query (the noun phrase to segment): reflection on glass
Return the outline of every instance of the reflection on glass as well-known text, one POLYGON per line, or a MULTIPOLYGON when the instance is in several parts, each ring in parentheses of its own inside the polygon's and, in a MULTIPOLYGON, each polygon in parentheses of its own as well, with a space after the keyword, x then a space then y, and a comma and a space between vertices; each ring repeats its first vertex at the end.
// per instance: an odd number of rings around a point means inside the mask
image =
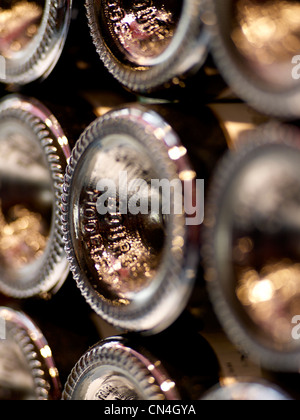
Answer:
POLYGON ((214 401, 218 400, 241 401, 269 401, 290 400, 289 396, 282 392, 282 390, 265 381, 257 382, 258 383, 252 382, 242 381, 236 380, 233 384, 225 386, 218 386, 212 389, 204 396, 203 400, 209 400, 214 401))
POLYGON ((281 344, 289 344, 291 340, 291 317, 299 313, 300 303, 300 264, 293 264, 292 261, 284 260, 273 265, 265 266, 259 273, 251 267, 238 272, 240 279, 237 289, 237 295, 240 301, 245 307, 253 320, 265 331, 269 333, 275 341, 281 344))
POLYGON ((40 214, 38 213, 33 213, 24 207, 18 206, 14 206, 9 211, 6 219, 4 216, 0 208, 0 263, 8 269, 9 269, 13 261, 15 268, 19 268, 34 261, 37 258, 42 255, 46 246, 47 236, 47 231, 40 214))
POLYGON ((300 158, 299 153, 290 149, 284 150, 270 148, 270 152, 267 156, 264 151, 245 167, 238 177, 232 203, 234 207, 233 232, 232 240, 233 244, 233 266, 236 285, 236 295, 243 308, 257 327, 262 337, 269 340, 281 349, 288 349, 298 344, 292 338, 292 318, 300 313, 300 181, 299 164, 300 158))
POLYGON ((89 386, 88 392, 85 396, 85 400, 93 400, 130 401, 142 399, 140 398, 136 391, 136 386, 128 379, 120 373, 115 372, 112 372, 101 375, 99 378, 94 380, 89 386))
POLYGON ((232 39, 240 53, 255 72, 267 81, 283 87, 292 85, 293 81, 291 74, 291 63, 292 57, 299 54, 300 48, 300 2, 296 0, 233 0, 232 13, 233 13, 232 30, 232 39))
POLYGON ((137 64, 143 65, 147 60, 156 58, 164 52, 169 45, 175 32, 179 20, 182 7, 182 0, 137 0, 133 1, 125 0, 102 0, 102 8, 103 12, 100 18, 102 27, 107 29, 105 34, 113 38, 112 43, 116 44, 124 56, 129 60, 137 64))
POLYGON ((20 348, 13 340, 8 337, 6 340, 0 340, 0 400, 31 400, 36 399, 34 382, 28 363, 20 348))
POLYGON ((36 274, 46 246, 50 228, 52 214, 53 196, 51 185, 51 179, 42 148, 32 131, 18 120, 12 118, 0 121, 0 259, 0 278, 5 282, 25 282, 36 274))
POLYGON ((37 33, 41 22, 45 5, 45 0, 2 0, 0 6, 0 54, 5 57, 10 58, 15 54, 26 48, 27 46, 37 33))
MULTIPOLYGON (((148 286, 156 275, 157 269, 161 260, 164 243, 164 218, 161 212, 134 215, 129 213, 124 215, 124 203, 127 207, 134 194, 134 189, 128 192, 128 187, 133 180, 142 179, 150 185, 152 179, 159 178, 152 168, 152 163, 147 154, 131 145, 122 144, 122 140, 117 146, 104 148, 100 151, 93 150, 84 160, 78 176, 81 182, 85 177, 85 185, 80 198, 80 235, 78 243, 78 261, 82 261, 82 247, 88 270, 93 287, 105 298, 116 304, 125 305, 129 304, 133 293, 139 292, 148 286), (103 215, 99 214, 97 207, 103 193, 97 190, 98 181, 108 178, 116 187, 116 197, 107 197, 106 203, 116 208, 103 215), (127 180, 119 175, 127 172, 127 180), (122 201, 122 212, 120 207, 122 201)), ((151 204, 150 188, 145 190, 145 199, 151 204)), ((136 184, 136 193, 140 187, 136 184)), ((160 200, 159 192, 156 200, 160 200)))

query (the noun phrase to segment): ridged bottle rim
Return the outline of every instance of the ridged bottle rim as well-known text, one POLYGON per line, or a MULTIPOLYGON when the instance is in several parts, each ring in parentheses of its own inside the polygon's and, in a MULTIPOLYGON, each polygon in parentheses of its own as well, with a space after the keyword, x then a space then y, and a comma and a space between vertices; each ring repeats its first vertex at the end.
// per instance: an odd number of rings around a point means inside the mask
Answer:
POLYGON ((0 318, 4 324, 6 333, 0 342, 3 341, 5 346, 5 340, 10 339, 17 345, 24 357, 28 366, 28 370, 33 379, 34 393, 37 400, 57 400, 61 398, 61 386, 58 371, 52 356, 52 352, 42 332, 31 319, 24 313, 9 307, 0 306, 0 318))
POLYGON ((200 68, 207 56, 208 50, 208 35, 203 29, 203 24, 201 20, 202 6, 202 0, 183 0, 182 10, 178 26, 171 44, 161 56, 160 62, 152 66, 138 65, 131 64, 125 60, 122 62, 114 55, 107 45, 105 38, 101 33, 101 26, 97 17, 96 9, 101 8, 100 0, 86 0, 86 4, 87 14, 91 35, 97 51, 104 65, 113 76, 122 84, 131 90, 135 92, 145 93, 172 85, 175 79, 175 84, 179 84, 181 76, 196 68, 200 68))
MULTIPOLYGON (((246 71, 241 59, 239 60, 235 57, 236 53, 236 47, 232 44, 231 48, 222 35, 223 27, 228 24, 228 20, 218 12, 218 6, 226 3, 221 0, 203 0, 203 8, 205 11, 203 14, 203 19, 210 34, 210 48, 216 64, 220 72, 235 94, 259 111, 268 115, 290 119, 299 118, 299 107, 300 89, 296 86, 279 90, 277 92, 253 70, 246 71)), ((293 66, 291 62, 291 81, 292 79, 292 70, 293 66)))
POLYGON ((236 146, 236 150, 229 151, 223 158, 216 169, 206 201, 206 214, 210 216, 204 222, 203 242, 201 251, 205 272, 205 276, 208 292, 216 314, 227 335, 238 348, 251 357, 254 361, 267 369, 288 372, 299 371, 300 354, 298 349, 280 351, 272 342, 262 340, 260 336, 254 332, 236 310, 222 286, 225 276, 226 268, 231 262, 226 263, 226 267, 219 265, 217 261, 217 246, 216 241, 217 235, 222 229, 227 231, 225 226, 217 222, 222 214, 224 201, 228 187, 232 181, 236 179, 243 169, 244 165, 252 159, 257 159, 261 153, 269 149, 286 151, 300 152, 300 133, 298 128, 273 121, 243 134, 236 146))
POLYGON ((70 375, 64 388, 62 400, 80 399, 76 395, 83 389, 81 399, 87 399, 87 395, 93 381, 101 379, 101 374, 96 370, 103 369, 103 375, 107 372, 115 372, 116 377, 118 375, 125 377, 134 386, 139 388, 137 395, 144 400, 178 400, 179 396, 176 385, 168 375, 160 361, 154 359, 154 357, 140 349, 136 349, 130 342, 121 337, 113 337, 99 343, 85 353, 75 366, 70 375))
POLYGON ((61 2, 54 0, 46 0, 40 27, 36 35, 30 43, 28 47, 28 53, 24 54, 19 58, 7 58, 1 57, 1 62, 4 68, 0 75, 0 82, 7 84, 20 85, 25 85, 39 79, 44 79, 49 75, 57 63, 64 47, 67 36, 71 18, 72 0, 68 0, 61 2))
POLYGON ((27 298, 35 296, 50 296, 60 288, 66 279, 69 272, 69 268, 65 253, 61 236, 61 197, 64 173, 68 158, 70 157, 70 149, 68 141, 59 123, 50 111, 41 103, 34 99, 19 95, 11 95, 4 98, 0 103, 0 123, 8 118, 12 118, 27 126, 32 134, 34 140, 45 158, 51 181, 51 187, 53 195, 52 212, 52 216, 48 241, 43 257, 45 262, 44 266, 35 273, 30 282, 30 285, 24 285, 19 280, 16 285, 6 281, 0 276, 0 291, 9 297, 18 298, 27 298))
POLYGON ((101 142, 111 134, 120 135, 128 135, 135 144, 151 151, 151 165, 167 179, 179 179, 179 174, 187 171, 195 176, 186 156, 181 156, 177 161, 170 159, 168 152, 172 149, 180 147, 181 143, 177 135, 172 129, 158 114, 138 105, 133 105, 128 107, 115 110, 98 119, 88 127, 77 143, 74 149, 66 171, 62 199, 62 220, 65 244, 65 248, 74 278, 82 294, 96 313, 115 326, 125 330, 143 332, 148 334, 160 332, 173 323, 184 309, 192 292, 195 279, 198 256, 198 241, 192 233, 198 231, 198 227, 185 225, 185 214, 172 214, 167 226, 168 232, 162 258, 156 275, 145 289, 135 294, 133 302, 125 306, 115 305, 108 301, 93 288, 78 259, 77 255, 82 255, 82 251, 75 248, 79 246, 75 241, 74 232, 79 232, 81 226, 76 215, 76 222, 73 221, 73 210, 82 207, 74 197, 76 204, 72 202, 77 188, 77 196, 84 188, 74 182, 80 164, 86 160, 89 152, 94 147, 101 151, 101 142), (180 242, 180 247, 173 246, 180 242))

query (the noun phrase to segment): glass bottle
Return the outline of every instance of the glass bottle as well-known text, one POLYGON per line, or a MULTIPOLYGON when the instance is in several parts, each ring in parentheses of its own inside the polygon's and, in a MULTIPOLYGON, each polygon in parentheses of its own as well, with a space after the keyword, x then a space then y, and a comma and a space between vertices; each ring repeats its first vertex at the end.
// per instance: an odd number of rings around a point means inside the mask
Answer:
POLYGON ((212 96, 228 89, 214 69, 211 73, 210 68, 214 67, 208 56, 209 44, 209 37, 202 19, 203 8, 201 0, 169 0, 163 2, 159 0, 139 0, 131 2, 104 0, 86 0, 87 14, 91 35, 97 51, 104 65, 113 76, 124 86, 132 91, 145 95, 156 95, 174 98, 185 95, 188 82, 191 78, 194 91, 196 85, 202 95, 207 91, 212 96), (209 84, 208 90, 208 80, 212 80, 209 84))
POLYGON ((256 381, 250 378, 240 378, 231 384, 224 386, 219 385, 210 390, 203 396, 202 401, 216 401, 220 400, 241 401, 282 401, 291 400, 291 397, 278 387, 267 381, 256 381))
POLYGON ((151 105, 132 104, 111 111, 90 125, 76 144, 66 172, 62 200, 64 241, 73 276, 83 295, 96 313, 118 328, 148 333, 157 333, 168 327, 180 314, 191 298, 197 275, 201 278, 199 254, 200 228, 203 218, 203 181, 208 182, 217 161, 228 147, 228 139, 231 134, 231 142, 238 129, 249 129, 251 120, 244 124, 233 119, 232 124, 221 123, 209 108, 196 108, 188 113, 175 104, 151 105))
POLYGON ((210 47, 217 67, 228 84, 238 96, 260 111, 279 117, 293 119, 299 117, 299 98, 300 58, 299 54, 300 46, 300 27, 298 18, 300 2, 291 0, 268 1, 246 0, 204 0, 203 5, 203 14, 206 27, 210 34, 210 47))
POLYGON ((68 140, 58 121, 48 109, 38 101, 17 95, 13 95, 2 99, 0 106, 0 120, 1 134, 0 143, 1 151, 0 155, 1 181, 1 259, 0 291, 10 296, 22 298, 45 293, 58 288, 65 279, 68 272, 68 267, 63 248, 60 231, 60 197, 65 167, 71 152, 68 140))
POLYGON ((228 153, 216 171, 206 203, 205 232, 203 238, 203 253, 206 280, 210 297, 221 324, 234 343, 262 366, 272 371, 298 372, 299 360, 299 294, 298 279, 299 257, 298 249, 299 237, 298 215, 299 201, 299 142, 300 136, 298 127, 272 122, 242 136, 236 148, 228 153))
POLYGON ((70 22, 72 9, 72 0, 61 1, 49 0, 5 0, 1 1, 0 14, 0 81, 6 84, 20 85, 24 85, 38 79, 47 77, 57 62, 63 49, 66 39, 70 22))
POLYGON ((23 312, 7 307, 0 306, 0 400, 56 400, 61 398, 61 385, 57 368, 52 356, 52 351, 42 332, 31 319, 23 312))
POLYGON ((189 322, 189 318, 181 318, 178 323, 162 333, 148 338, 135 335, 127 335, 111 337, 101 341, 94 346, 83 355, 73 369, 65 386, 63 394, 63 400, 122 400, 126 401, 145 400, 197 400, 211 387, 218 383, 219 375, 219 364, 214 352, 205 339, 193 331, 189 322))

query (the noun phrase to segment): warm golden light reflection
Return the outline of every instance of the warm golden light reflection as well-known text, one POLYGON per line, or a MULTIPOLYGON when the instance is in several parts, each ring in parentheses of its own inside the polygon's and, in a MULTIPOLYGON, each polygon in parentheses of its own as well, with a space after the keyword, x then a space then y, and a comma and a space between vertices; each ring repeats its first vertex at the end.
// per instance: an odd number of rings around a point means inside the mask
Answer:
POLYGON ((45 345, 40 351, 41 354, 43 358, 48 358, 52 357, 52 352, 49 346, 47 345, 45 345))
POLYGON ((10 58, 10 56, 26 47, 28 44, 37 33, 42 19, 44 4, 44 0, 29 1, 19 0, 13 0, 8 4, 1 4, 0 9, 0 51, 1 55, 10 58))
MULTIPOLYGON (((163 246, 165 238, 163 215, 161 213, 161 195, 159 190, 155 196, 158 206, 157 210, 150 211, 151 196, 147 187, 143 196, 138 198, 139 206, 144 197, 147 204, 147 211, 133 215, 128 207, 141 187, 138 181, 135 188, 128 191, 129 183, 139 179, 144 181, 148 187, 151 183, 151 179, 157 179, 156 175, 151 168, 152 163, 147 155, 143 154, 141 159, 141 152, 130 147, 124 145, 101 152, 95 158, 94 167, 98 169, 96 173, 97 179, 110 179, 116 187, 116 195, 113 194, 109 197, 99 190, 95 189, 88 189, 82 192, 81 200, 82 204, 80 209, 81 219, 80 224, 83 252, 91 274, 90 278, 94 288, 102 298, 116 305, 127 306, 132 302, 132 293, 138 293, 146 289, 155 277, 161 260, 163 246), (98 213, 97 204, 106 196, 106 204, 110 203, 112 208, 105 214, 98 213), (126 173, 126 178, 119 179, 121 173, 126 173), (122 207, 126 206, 126 212, 122 207)), ((88 166, 91 161, 87 161, 88 166)))
POLYGON ((8 310, 4 309, 2 309, 0 313, 1 318, 5 320, 6 321, 10 321, 13 317, 12 313, 8 310))
POLYGON ((156 367, 152 364, 150 364, 149 366, 148 364, 148 369, 149 371, 153 371, 155 368, 156 367))
POLYGON ((50 128, 52 128, 53 124, 51 120, 52 119, 47 118, 45 121, 45 124, 50 128))
POLYGON ((30 339, 34 342, 38 340, 41 336, 42 335, 36 335, 38 334, 34 331, 30 332, 29 333, 30 339))
POLYGON ((191 170, 184 170, 179 173, 179 179, 182 181, 191 181, 195 179, 196 179, 197 175, 195 171, 191 170))
POLYGON ((291 321, 294 315, 299 314, 300 304, 300 263, 293 263, 287 259, 271 264, 265 265, 259 272, 250 267, 237 270, 238 282, 236 292, 238 298, 253 321, 266 333, 271 336, 274 341, 280 344, 287 344, 291 343, 291 332, 292 326, 291 321))
POLYGON ((97 117, 100 117, 104 115, 109 112, 112 108, 110 107, 100 106, 96 108, 95 107, 94 111, 97 117))
POLYGON ((65 136, 61 137, 59 137, 58 140, 59 145, 62 147, 68 146, 69 143, 67 137, 65 136))
POLYGON ((106 247, 107 251, 101 250, 97 247, 93 247, 96 238, 86 242, 90 252, 90 257, 94 264, 98 277, 104 285, 118 295, 118 302, 123 305, 127 305, 131 302, 125 297, 128 292, 141 290, 154 275, 154 267, 156 259, 155 255, 152 255, 151 250, 146 247, 138 231, 134 231, 134 226, 125 226, 118 217, 119 224, 111 224, 108 215, 102 223, 97 222, 99 233, 97 236, 97 241, 103 244, 107 243, 106 247))
POLYGON ((125 57, 130 60, 139 64, 144 64, 146 59, 151 59, 156 58, 166 50, 170 43, 174 35, 180 15, 182 6, 182 0, 176 0, 176 2, 169 0, 162 1, 158 0, 147 0, 140 2, 129 2, 117 0, 113 2, 106 0, 102 0, 102 4, 101 8, 103 12, 100 16, 102 30, 106 30, 108 36, 113 38, 114 48, 118 47, 125 57))
POLYGON ((286 78, 284 82, 281 77, 289 77, 289 82, 292 82, 290 66, 291 60, 294 55, 299 54, 300 48, 300 5, 298 1, 288 0, 266 0, 262 1, 254 0, 237 0, 233 2, 233 16, 232 39, 239 51, 245 59, 252 63, 256 71, 262 76, 276 83, 288 83, 286 78))
POLYGON ((49 374, 51 378, 57 378, 59 376, 59 372, 58 372, 57 368, 50 368, 49 370, 49 374))
POLYGON ((167 392, 173 389, 176 385, 173 381, 169 380, 167 380, 163 382, 160 387, 163 392, 167 392))
POLYGON ((183 237, 182 236, 179 236, 175 237, 172 243, 173 246, 175 247, 182 248, 184 245, 185 241, 183 237))
POLYGON ((273 286, 270 280, 266 279, 267 280, 262 280, 254 284, 251 291, 250 292, 250 296, 249 296, 251 303, 255 304, 257 303, 269 301, 273 296, 273 286))
POLYGON ((178 160, 187 154, 187 150, 186 148, 182 146, 178 147, 179 146, 175 146, 168 151, 169 157, 173 160, 178 160))
POLYGON ((42 216, 40 214, 32 212, 21 206, 16 206, 10 209, 9 216, 10 221, 8 223, 0 208, 0 258, 1 264, 9 268, 12 266, 16 269, 32 262, 36 259, 41 256, 46 246, 47 238, 43 224, 42 216))
POLYGON ((220 380, 220 385, 224 387, 236 384, 237 382, 238 384, 238 382, 237 378, 233 377, 232 377, 226 376, 228 377, 221 377, 220 380))
POLYGON ((160 127, 155 129, 153 133, 158 139, 163 140, 165 139, 168 132, 170 132, 171 128, 168 126, 164 128, 162 128, 160 127))
MULTIPOLYGON (((0 126, 0 271, 1 285, 10 288, 30 288, 29 282, 37 282, 42 275, 41 266, 47 264, 45 253, 49 244, 48 240, 53 219, 54 190, 52 189, 53 181, 43 148, 36 133, 37 126, 31 127, 32 121, 27 119, 24 121, 19 117, 6 116, 1 119, 0 126)), ((59 164, 52 146, 48 146, 47 151, 52 153, 51 160, 52 168, 58 168, 59 164)), ((17 112, 8 109, 8 115, 17 112)), ((30 109, 31 104, 27 103, 26 108, 30 109)), ((21 103, 17 102, 14 106, 19 107, 21 103)))
POLYGON ((225 121, 224 124, 226 130, 228 134, 228 142, 231 148, 235 148, 235 142, 239 137, 242 133, 253 129, 253 123, 229 121, 225 121))

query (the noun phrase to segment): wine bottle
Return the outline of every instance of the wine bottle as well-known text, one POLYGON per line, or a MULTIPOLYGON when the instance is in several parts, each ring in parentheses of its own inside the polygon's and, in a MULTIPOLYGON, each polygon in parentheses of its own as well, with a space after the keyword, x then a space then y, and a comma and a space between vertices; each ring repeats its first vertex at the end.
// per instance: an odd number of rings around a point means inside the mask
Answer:
POLYGON ((169 1, 138 0, 130 3, 121 1, 99 0, 86 0, 87 13, 90 30, 95 47, 104 65, 113 76, 124 86, 132 91, 145 95, 167 96, 174 99, 185 95, 188 80, 192 79, 191 85, 194 90, 196 85, 202 96, 207 95, 215 96, 228 88, 217 72, 208 55, 209 38, 202 19, 202 2, 198 0, 186 1, 169 1))
POLYGON ((56 400, 61 398, 61 385, 57 368, 53 359, 52 352, 43 334, 30 317, 20 311, 7 307, 1 306, 0 311, 0 400, 56 400))
POLYGON ((1 237, 0 242, 1 258, 0 290, 7 295, 22 298, 44 293, 56 288, 65 279, 68 272, 68 266, 63 249, 60 232, 60 219, 59 212, 61 187, 66 164, 71 152, 68 140, 58 122, 51 112, 40 103, 20 96, 11 96, 5 98, 0 105, 0 116, 1 134, 0 143, 1 151, 0 155, 1 179, 1 237))
POLYGON ((280 0, 275 2, 271 1, 262 2, 255 0, 204 0, 203 5, 203 14, 206 27, 210 34, 210 45, 213 57, 218 69, 228 84, 238 96, 262 112, 285 118, 299 118, 299 68, 300 32, 299 22, 295 17, 299 12, 299 2, 280 0))
POLYGON ((52 352, 59 375, 60 381, 64 386, 72 369, 84 352, 102 338, 97 328, 98 318, 85 301, 70 275, 69 275, 59 291, 49 299, 42 299, 35 297, 22 300, 12 300, 8 303, 11 307, 16 305, 32 319, 44 333, 52 352))
POLYGON ((52 0, 2 0, 0 10, 0 59, 1 65, 0 80, 6 84, 23 85, 40 78, 45 78, 51 71, 55 65, 63 49, 67 35, 71 17, 72 0, 61 1, 59 2, 52 0))
POLYGON ((215 173, 206 204, 205 233, 203 237, 203 255, 208 291, 220 322, 233 342, 263 367, 272 371, 298 372, 299 362, 299 291, 298 282, 299 256, 299 226, 297 214, 299 206, 299 149, 300 135, 298 127, 272 122, 242 136, 235 150, 229 151, 215 173))
MULTIPOLYGON (((60 201, 64 172, 71 153, 72 145, 86 125, 94 119, 94 115, 87 105, 77 111, 65 103, 66 99, 54 106, 57 117, 40 101, 20 95, 12 95, 4 98, 0 104, 0 161, 1 181, 0 198, 1 202, 0 221, 1 225, 0 242, 0 291, 8 296, 18 298, 26 298, 38 295, 49 296, 60 288, 69 273, 69 266, 65 255, 61 232, 60 201), (62 121, 63 129, 57 118, 62 121)), ((75 101, 68 96, 69 100, 76 106, 75 101)))
POLYGON ((29 96, 39 96, 41 90, 52 92, 56 91, 56 99, 65 95, 67 90, 72 93, 87 90, 109 89, 116 92, 125 93, 122 88, 109 73, 104 70, 95 51, 89 32, 87 23, 84 3, 80 0, 67 0, 59 3, 52 0, 22 0, 10 2, 6 0, 4 8, 0 7, 0 12, 3 19, 3 28, 8 17, 14 26, 8 26, 3 29, 3 43, 0 37, 0 88, 5 94, 17 92, 29 96), (19 12, 27 9, 40 12, 40 22, 30 20, 23 22, 19 12), (13 32, 6 42, 8 31, 13 32), (9 53, 8 49, 19 49, 9 53), (40 39, 44 33, 44 40, 40 39))
POLYGON ((239 378, 239 379, 231 384, 224 386, 219 385, 210 390, 203 396, 202 401, 216 401, 220 400, 243 401, 285 401, 293 399, 290 396, 278 387, 267 381, 256 381, 252 379, 239 378))
POLYGON ((65 247, 74 277, 83 295, 97 314, 116 327, 130 331, 157 333, 168 327, 184 309, 191 296, 200 263, 199 259, 200 227, 203 216, 203 180, 208 181, 217 161, 228 146, 227 139, 231 129, 236 124, 221 124, 209 108, 194 109, 187 113, 176 104, 150 105, 131 104, 111 111, 90 125, 76 144, 66 172, 62 198, 63 224, 65 247))
POLYGON ((101 341, 94 346, 83 355, 73 369, 65 386, 63 394, 63 400, 123 400, 127 401, 142 400, 197 400, 211 387, 218 383, 219 368, 218 361, 212 349, 205 339, 199 334, 195 333, 187 323, 174 325, 163 333, 149 338, 133 335, 127 335, 111 337, 101 341))

